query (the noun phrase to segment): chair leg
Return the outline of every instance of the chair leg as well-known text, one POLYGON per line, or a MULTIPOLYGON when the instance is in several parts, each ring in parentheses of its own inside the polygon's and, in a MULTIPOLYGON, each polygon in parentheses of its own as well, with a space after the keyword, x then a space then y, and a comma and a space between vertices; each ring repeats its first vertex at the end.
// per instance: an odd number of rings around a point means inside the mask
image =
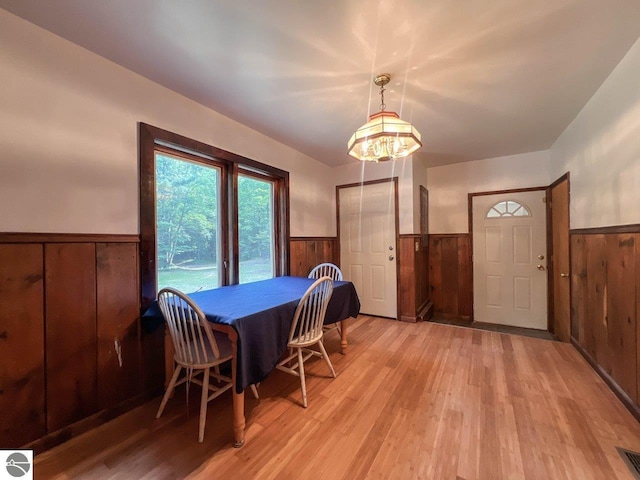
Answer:
POLYGON ((205 368, 204 375, 202 385, 202 393, 200 411, 199 429, 199 433, 198 442, 202 443, 203 442, 205 426, 206 422, 207 408, 209 392, 209 382, 210 368, 205 368))
POLYGON ((298 355, 299 373, 301 384, 302 395, 303 403, 303 407, 307 409, 307 399, 306 386, 304 370, 304 364, 303 360, 302 349, 298 347, 297 351, 298 355))
POLYGON ((173 375, 167 388, 164 395, 157 413, 156 418, 160 418, 166 405, 168 400, 172 394, 179 375, 182 369, 182 365, 176 365, 173 375))
POLYGON ((318 344, 321 351, 323 357, 329 367, 330 370, 332 374, 333 378, 336 378, 336 374, 328 355, 323 345, 323 341, 319 341, 318 344))
POLYGON ((250 385, 251 390, 255 398, 258 399, 260 398, 258 394, 257 388, 255 384, 251 384, 253 385, 250 385))

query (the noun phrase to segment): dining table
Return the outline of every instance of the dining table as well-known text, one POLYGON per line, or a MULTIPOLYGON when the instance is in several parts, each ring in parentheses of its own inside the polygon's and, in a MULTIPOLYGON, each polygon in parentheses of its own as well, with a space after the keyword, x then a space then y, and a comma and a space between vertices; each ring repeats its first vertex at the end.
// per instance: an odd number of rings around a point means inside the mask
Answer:
MULTIPOLYGON (((259 383, 268 376, 286 351, 289 333, 297 305, 315 279, 303 277, 281 276, 259 281, 227 286, 187 294, 202 310, 213 329, 228 334, 232 348, 231 375, 233 386, 233 411, 234 447, 241 447, 244 443, 245 424, 244 405, 244 392, 246 387, 259 383)), ((334 281, 334 287, 324 320, 325 325, 341 322, 340 350, 342 354, 346 354, 348 344, 347 337, 347 320, 359 314, 360 304, 356 290, 351 281, 334 281)), ((142 327, 149 331, 165 323, 156 300, 147 309, 142 316, 142 327)), ((165 383, 171 378, 174 368, 172 343, 167 333, 165 340, 165 383)))

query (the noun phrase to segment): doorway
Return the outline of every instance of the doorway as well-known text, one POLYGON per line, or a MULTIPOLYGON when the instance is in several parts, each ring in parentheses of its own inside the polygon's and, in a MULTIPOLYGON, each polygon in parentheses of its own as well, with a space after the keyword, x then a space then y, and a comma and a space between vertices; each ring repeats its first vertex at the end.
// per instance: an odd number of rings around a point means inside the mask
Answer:
POLYGON ((547 227, 546 188, 540 188, 487 194, 473 194, 471 197, 473 260, 474 321, 543 330, 548 329, 547 227))
POLYGON ((398 233, 397 202, 397 178, 337 187, 338 205, 338 231, 340 247, 340 265, 345 279, 354 282, 361 304, 361 313, 371 315, 398 319, 397 304, 397 237, 398 233))

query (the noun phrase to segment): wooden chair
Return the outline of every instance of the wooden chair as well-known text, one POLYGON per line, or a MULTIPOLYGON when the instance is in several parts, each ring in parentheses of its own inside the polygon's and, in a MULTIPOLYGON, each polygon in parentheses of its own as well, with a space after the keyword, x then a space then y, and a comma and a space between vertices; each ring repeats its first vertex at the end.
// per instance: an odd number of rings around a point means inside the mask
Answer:
MULTIPOLYGON (((168 327, 174 348, 175 370, 164 395, 157 413, 156 418, 160 418, 166 405, 176 386, 186 382, 202 385, 198 441, 203 442, 207 410, 207 403, 232 387, 232 379, 220 373, 219 365, 232 359, 232 349, 230 341, 227 335, 213 330, 202 311, 196 303, 180 291, 172 288, 163 288, 158 295, 158 303, 168 327), (182 369, 186 370, 186 376, 178 381, 182 369), (198 373, 203 373, 202 380, 194 378, 198 373), (214 379, 218 385, 210 384, 210 378, 214 379)), ((258 398, 257 391, 252 384, 253 394, 258 398)))
POLYGON ((295 312, 288 341, 289 356, 280 362, 275 368, 299 377, 301 384, 303 406, 307 408, 307 398, 304 368, 304 362, 313 356, 319 356, 323 357, 331 372, 332 377, 336 378, 336 374, 322 342, 323 336, 323 324, 327 306, 333 291, 333 281, 330 277, 326 276, 319 279, 312 284, 299 302, 295 312), (318 344, 319 350, 313 350, 308 347, 318 344))
MULTIPOLYGON (((324 276, 330 276, 334 282, 343 280, 343 275, 339 267, 332 263, 322 263, 313 268, 309 273, 308 278, 318 279, 324 276)), ((331 324, 323 327, 325 333, 335 330, 337 331, 339 335, 341 334, 339 325, 339 322, 331 324)))
POLYGON ((328 276, 334 281, 343 281, 343 275, 339 267, 332 263, 322 263, 313 268, 309 273, 308 278, 318 279, 324 276, 328 276))

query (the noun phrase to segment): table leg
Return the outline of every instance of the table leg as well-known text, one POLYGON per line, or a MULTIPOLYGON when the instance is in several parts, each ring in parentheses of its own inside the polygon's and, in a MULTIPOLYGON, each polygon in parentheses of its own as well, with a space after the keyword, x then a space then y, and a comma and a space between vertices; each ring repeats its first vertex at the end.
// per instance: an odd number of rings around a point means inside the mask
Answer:
POLYGON ((238 448, 242 447, 244 443, 245 426, 244 405, 244 391, 240 393, 236 393, 235 388, 233 388, 233 408, 234 418, 233 422, 234 434, 234 440, 233 447, 238 448))
POLYGON ((341 321, 341 340, 340 344, 341 350, 341 354, 345 355, 348 344, 347 339, 347 319, 341 321))
POLYGON ((244 395, 244 391, 237 393, 236 390, 237 366, 237 335, 235 331, 229 335, 231 342, 233 359, 232 357, 232 381, 233 403, 233 420, 234 438, 233 447, 238 448, 242 447, 244 443, 245 437, 244 395))

